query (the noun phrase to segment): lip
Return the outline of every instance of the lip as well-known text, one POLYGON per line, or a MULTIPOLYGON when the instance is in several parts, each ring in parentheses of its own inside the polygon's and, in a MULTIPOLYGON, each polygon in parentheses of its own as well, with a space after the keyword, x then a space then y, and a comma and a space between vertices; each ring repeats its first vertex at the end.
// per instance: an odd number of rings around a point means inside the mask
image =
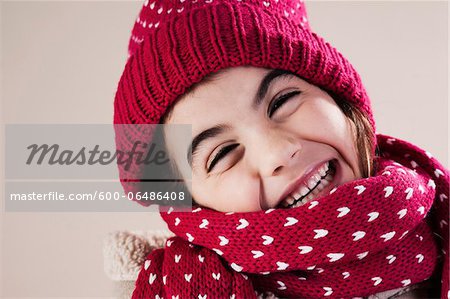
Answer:
POLYGON ((321 166, 328 162, 328 161, 335 160, 335 158, 329 158, 313 166, 310 166, 304 174, 295 180, 287 186, 278 201, 278 205, 290 194, 295 190, 296 190, 302 185, 306 186, 307 187, 306 183, 313 173, 315 173, 319 170, 321 166))

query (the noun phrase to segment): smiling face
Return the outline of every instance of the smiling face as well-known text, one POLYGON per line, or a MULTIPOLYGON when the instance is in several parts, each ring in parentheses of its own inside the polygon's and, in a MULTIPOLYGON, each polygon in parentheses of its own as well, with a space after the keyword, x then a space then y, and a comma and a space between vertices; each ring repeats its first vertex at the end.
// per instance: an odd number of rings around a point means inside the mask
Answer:
MULTIPOLYGON (((277 208, 288 208, 298 206, 328 193, 334 187, 362 177, 355 141, 355 127, 353 122, 345 116, 331 96, 324 91, 289 72, 246 66, 224 69, 214 81, 201 84, 192 92, 186 94, 173 108, 165 123, 170 124, 192 124, 192 179, 190 189, 193 198, 199 205, 223 212, 246 212, 277 208)), ((176 164, 185 162, 187 149, 180 150, 175 148, 176 140, 168 134, 166 141, 168 150, 176 164)))

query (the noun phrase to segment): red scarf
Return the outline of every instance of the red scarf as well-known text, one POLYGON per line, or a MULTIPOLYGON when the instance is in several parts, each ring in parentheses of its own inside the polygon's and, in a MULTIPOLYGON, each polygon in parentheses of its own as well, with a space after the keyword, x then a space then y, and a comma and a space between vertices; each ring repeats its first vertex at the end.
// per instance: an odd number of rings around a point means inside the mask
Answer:
POLYGON ((346 298, 369 295, 418 283, 436 275, 441 282, 441 298, 448 298, 449 286, 448 268, 449 172, 430 154, 409 143, 383 135, 377 135, 378 143, 382 156, 376 158, 376 171, 374 176, 353 181, 335 188, 329 194, 297 208, 240 213, 225 213, 199 207, 191 212, 177 212, 172 209, 160 208, 161 215, 176 236, 168 240, 165 248, 152 251, 144 264, 137 280, 133 298, 255 298, 259 293, 272 292, 278 297, 309 298, 346 298))

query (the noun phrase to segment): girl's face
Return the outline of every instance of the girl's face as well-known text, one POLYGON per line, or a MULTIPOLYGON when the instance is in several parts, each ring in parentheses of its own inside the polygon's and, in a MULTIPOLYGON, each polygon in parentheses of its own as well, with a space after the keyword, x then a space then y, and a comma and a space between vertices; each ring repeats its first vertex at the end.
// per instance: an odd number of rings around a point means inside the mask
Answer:
MULTIPOLYGON (((246 212, 277 208, 289 208, 301 205, 329 192, 333 187, 362 177, 354 137, 354 124, 345 116, 332 98, 326 92, 291 73, 247 66, 226 69, 212 82, 201 84, 191 93, 186 94, 174 107, 166 124, 192 124, 192 180, 189 189, 193 198, 198 204, 218 211, 229 212, 246 212)), ((186 150, 174 150, 175 137, 167 136, 167 147, 176 164, 182 163, 182 159, 186 160, 186 150)), ((190 176, 182 174, 185 178, 190 176)))

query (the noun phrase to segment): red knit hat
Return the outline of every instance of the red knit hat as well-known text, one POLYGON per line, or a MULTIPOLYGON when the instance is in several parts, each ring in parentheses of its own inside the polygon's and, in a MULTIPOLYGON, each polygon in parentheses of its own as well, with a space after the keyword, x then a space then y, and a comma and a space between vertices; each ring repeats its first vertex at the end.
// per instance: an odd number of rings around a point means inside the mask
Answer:
MULTIPOLYGON (((366 113, 375 133, 375 127, 370 102, 359 75, 353 67, 335 48, 311 31, 307 18, 305 6, 302 0, 146 0, 133 28, 129 44, 129 58, 119 82, 114 104, 114 124, 157 124, 167 110, 187 89, 210 73, 229 67, 248 65, 258 67, 287 70, 297 74, 308 82, 334 94, 342 99, 352 102, 366 113)), ((126 171, 121 164, 119 168, 121 182, 126 192, 139 190, 138 181, 143 171, 135 163, 126 171)), ((116 130, 116 143, 118 148, 130 148, 130 133, 118 135, 116 130)), ((138 202, 148 206, 150 202, 138 202)))

